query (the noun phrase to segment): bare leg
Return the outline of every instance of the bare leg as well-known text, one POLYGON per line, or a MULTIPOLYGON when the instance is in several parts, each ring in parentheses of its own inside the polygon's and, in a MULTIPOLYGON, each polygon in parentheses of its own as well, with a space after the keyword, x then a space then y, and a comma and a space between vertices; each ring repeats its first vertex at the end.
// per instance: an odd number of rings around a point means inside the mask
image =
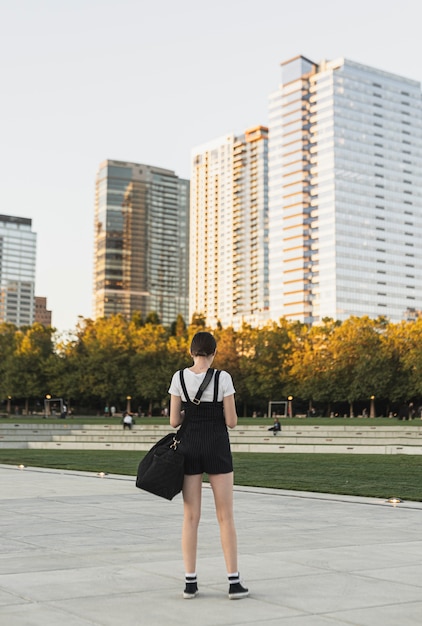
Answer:
POLYGON ((184 511, 184 516, 182 532, 182 548, 185 570, 186 573, 196 573, 197 537, 201 511, 202 480, 202 474, 197 475, 185 475, 183 489, 184 511))
POLYGON ((237 538, 233 513, 233 472, 226 474, 210 475, 209 478, 213 491, 216 509, 216 513, 220 528, 220 538, 227 570, 228 573, 233 573, 238 571, 237 555, 237 538))

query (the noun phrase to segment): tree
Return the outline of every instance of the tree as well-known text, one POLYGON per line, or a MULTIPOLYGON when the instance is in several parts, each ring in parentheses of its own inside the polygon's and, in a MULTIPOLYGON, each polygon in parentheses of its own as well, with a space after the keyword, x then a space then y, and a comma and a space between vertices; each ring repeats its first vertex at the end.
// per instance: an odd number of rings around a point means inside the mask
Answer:
POLYGON ((61 372, 62 377, 54 382, 61 387, 56 389, 54 393, 59 393, 65 389, 74 396, 90 404, 123 402, 133 386, 131 375, 130 358, 133 351, 127 320, 121 315, 115 315, 108 318, 100 318, 94 322, 88 318, 79 322, 75 338, 65 349, 64 356, 67 360, 66 364, 62 364, 61 372))
POLYGON ((7 402, 7 409, 10 413, 10 399, 12 395, 13 382, 14 376, 12 370, 12 360, 16 345, 16 333, 17 329, 15 325, 7 322, 2 322, 0 326, 0 396, 1 400, 7 402))
POLYGON ((172 323, 171 328, 171 335, 178 337, 180 337, 185 336, 186 332, 186 324, 182 315, 178 314, 176 321, 172 323))
POLYGON ((197 327, 197 331, 202 330, 204 330, 206 326, 206 321, 205 316, 201 313, 193 313, 190 326, 195 327, 197 327))
POLYGON ((417 396, 422 397, 422 318, 418 318, 416 321, 408 322, 404 322, 390 329, 389 338, 392 342, 395 348, 393 353, 396 358, 396 364, 395 399, 405 400, 417 396))
POLYGON ((282 318, 279 323, 269 322, 262 329, 254 328, 244 325, 238 335, 238 349, 240 356, 240 373, 246 389, 246 399, 265 406, 271 400, 280 400, 285 398, 287 394, 288 376, 288 359, 291 353, 292 345, 290 333, 291 323, 282 318))
POLYGON ((384 318, 373 320, 366 316, 360 318, 352 316, 335 329, 330 338, 328 348, 333 362, 332 371, 334 384, 333 395, 333 400, 338 401, 348 400, 349 404, 350 417, 354 415, 353 403, 358 400, 368 399, 372 396, 386 397, 391 377, 391 371, 389 367, 389 356, 384 335, 386 327, 384 318))
POLYGON ((151 413, 154 404, 162 405, 165 400, 173 371, 173 362, 168 357, 167 341, 170 333, 161 325, 146 323, 144 327, 137 329, 133 335, 133 344, 134 352, 131 358, 130 365, 133 383, 133 390, 137 397, 146 399, 148 403, 148 412, 151 413))
POLYGON ((34 398, 44 397, 48 387, 48 361, 53 358, 53 344, 52 337, 55 330, 50 327, 46 328, 40 324, 35 323, 31 326, 24 327, 15 330, 14 351, 9 356, 7 368, 7 375, 9 394, 16 398, 25 399, 25 413, 29 414, 29 401, 34 398))
POLYGON ((330 339, 334 331, 341 323, 325 317, 321 325, 316 325, 310 328, 305 325, 296 324, 291 330, 292 340, 292 349, 289 362, 290 388, 293 395, 309 400, 309 408, 311 409, 314 402, 326 403, 328 416, 330 412, 330 404, 335 395, 335 379, 333 371, 333 359, 330 349, 330 339))
POLYGON ((156 311, 152 311, 146 316, 145 323, 145 324, 160 325, 161 321, 156 311))
POLYGON ((385 397, 388 402, 397 403, 402 401, 410 396, 410 386, 409 373, 405 361, 405 354, 408 349, 408 334, 409 322, 402 322, 397 324, 388 324, 386 328, 385 337, 386 348, 388 356, 389 382, 385 397))

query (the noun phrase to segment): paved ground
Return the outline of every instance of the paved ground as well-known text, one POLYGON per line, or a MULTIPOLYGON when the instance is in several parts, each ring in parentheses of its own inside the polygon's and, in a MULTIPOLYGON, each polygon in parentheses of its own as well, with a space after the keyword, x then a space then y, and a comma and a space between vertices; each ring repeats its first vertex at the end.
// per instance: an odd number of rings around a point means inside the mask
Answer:
POLYGON ((180 495, 170 503, 137 490, 131 477, 108 476, 101 478, 94 474, 56 470, 24 469, 0 465, 0 625, 5 626, 192 626, 309 626, 357 625, 368 626, 422 625, 422 503, 405 502, 395 507, 381 500, 236 487, 235 501, 238 530, 241 573, 251 590, 249 599, 228 601, 225 573, 210 489, 204 486, 198 569, 200 593, 194 600, 182 600, 183 570, 180 549, 182 506, 180 495))

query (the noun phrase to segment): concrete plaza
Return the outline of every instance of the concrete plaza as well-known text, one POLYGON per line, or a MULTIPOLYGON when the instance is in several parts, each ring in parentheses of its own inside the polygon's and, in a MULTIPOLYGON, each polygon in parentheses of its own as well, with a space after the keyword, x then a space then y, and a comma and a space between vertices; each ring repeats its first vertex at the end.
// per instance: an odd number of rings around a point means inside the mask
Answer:
POLYGON ((181 495, 170 503, 135 489, 133 477, 110 475, 103 477, 91 473, 0 465, 0 623, 5 626, 179 626, 277 626, 328 626, 332 625, 381 626, 414 626, 422 624, 422 503, 403 502, 394 507, 385 500, 239 487, 235 491, 235 506, 239 540, 240 570, 251 593, 249 598, 233 602, 228 600, 226 577, 210 487, 204 484, 198 565, 199 595, 193 600, 182 600, 183 568, 180 547, 182 512, 181 495))

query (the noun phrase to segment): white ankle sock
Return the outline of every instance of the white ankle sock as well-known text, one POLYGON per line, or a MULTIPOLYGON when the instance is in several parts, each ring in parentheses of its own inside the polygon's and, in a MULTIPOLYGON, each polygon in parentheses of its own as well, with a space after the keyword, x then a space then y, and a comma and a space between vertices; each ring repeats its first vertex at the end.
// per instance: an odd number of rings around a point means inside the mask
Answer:
POLYGON ((228 578, 230 584, 235 584, 239 582, 240 582, 239 572, 235 572, 233 573, 229 573, 227 574, 228 578))

